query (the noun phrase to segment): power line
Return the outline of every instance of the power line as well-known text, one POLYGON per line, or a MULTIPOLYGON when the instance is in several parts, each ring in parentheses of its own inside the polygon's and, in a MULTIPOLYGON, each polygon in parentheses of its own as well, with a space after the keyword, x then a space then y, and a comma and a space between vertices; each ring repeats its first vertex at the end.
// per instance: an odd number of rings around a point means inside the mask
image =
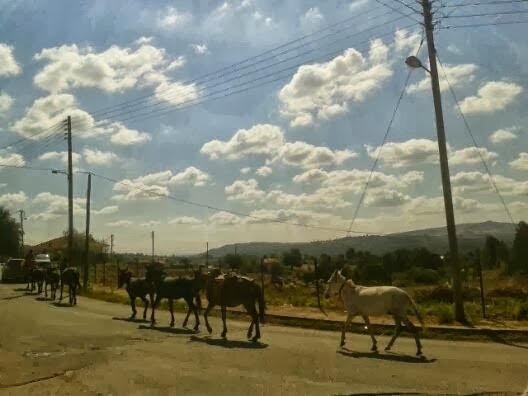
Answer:
MULTIPOLYGON (((42 130, 42 131, 29 136, 24 137, 8 144, 1 147, 0 146, 0 150, 2 150, 30 140, 39 140, 34 138, 44 134, 50 130, 61 126, 63 122, 62 121, 57 123, 56 123, 47 128, 42 130)), ((57 133, 57 131, 55 131, 51 133, 57 133)))
MULTIPOLYGON (((333 227, 326 227, 300 223, 277 219, 271 219, 231 210, 217 207, 211 205, 199 203, 176 197, 172 195, 159 193, 137 186, 105 176, 94 173, 92 173, 94 176, 113 183, 122 185, 132 189, 145 192, 153 196, 157 196, 162 198, 166 198, 189 205, 218 212, 224 212, 238 216, 247 218, 259 221, 259 223, 277 223, 281 224, 313 229, 317 229, 327 231, 342 232, 346 231, 345 229, 333 227)), ((359 231, 349 231, 358 234, 367 234, 367 232, 359 231)))
POLYGON ((445 18, 466 18, 475 17, 496 16, 514 15, 519 14, 527 14, 528 10, 514 10, 510 11, 502 11, 483 13, 468 14, 458 15, 452 15, 445 18))
MULTIPOLYGON (((307 38, 314 36, 320 33, 334 28, 377 10, 383 7, 378 6, 371 9, 352 16, 334 24, 330 25, 311 33, 290 41, 268 50, 260 54, 247 58, 243 60, 192 79, 182 82, 181 85, 188 85, 194 83, 201 83, 210 81, 212 76, 218 76, 214 79, 226 75, 228 70, 235 68, 231 73, 241 70, 256 64, 264 62, 286 52, 296 49, 320 40, 321 38, 313 40, 282 52, 278 54, 274 54, 274 51, 283 49, 293 44, 301 42, 307 38), (252 64, 244 65, 250 61, 255 60, 260 58, 267 54, 273 54, 268 58, 252 64), (236 69, 235 67, 245 65, 244 67, 236 69)), ((91 113, 92 116, 100 116, 112 112, 109 109, 122 107, 126 105, 147 99, 155 95, 156 94, 148 94, 121 103, 107 108, 98 110, 91 113)), ((374 17, 374 19, 387 15, 389 12, 374 17)), ((157 91, 161 93, 171 89, 172 88, 168 88, 157 91)), ((327 35, 322 37, 325 38, 330 35, 327 35)))
MULTIPOLYGON (((349 227, 347 231, 347 237, 351 232, 351 230, 354 224, 366 194, 370 181, 381 155, 382 150, 385 144, 389 134, 397 112, 407 88, 409 81, 411 76, 412 70, 409 70, 402 90, 400 94, 390 120, 380 147, 379 148, 374 162, 372 166, 368 177, 361 194, 352 219, 349 227)), ((418 49, 417 54, 418 55, 420 51, 424 41, 423 35, 418 49)))
POLYGON ((528 2, 528 0, 508 0, 504 1, 499 0, 495 1, 485 2, 480 1, 472 3, 465 3, 450 5, 445 5, 441 8, 457 8, 471 6, 481 6, 502 5, 507 5, 520 4, 528 2))
MULTIPOLYGON (((321 61, 319 60, 334 56, 340 53, 350 45, 335 51, 330 52, 318 57, 312 58, 288 67, 267 74, 229 87, 210 92, 196 99, 186 100, 176 105, 161 102, 149 107, 153 108, 161 104, 166 104, 155 110, 150 110, 146 112, 139 112, 131 110, 122 113, 121 115, 131 114, 131 116, 118 121, 128 121, 148 118, 154 115, 159 115, 168 113, 199 104, 233 95, 237 93, 244 92, 257 87, 284 79, 295 73, 289 71, 295 70, 300 66, 310 62, 321 61), (263 80, 270 77, 276 77, 271 80, 259 84, 251 85, 258 81, 263 80), (227 93, 227 91, 241 87, 238 91, 227 93), (282 76, 277 77, 278 73, 289 72, 282 76), (215 97, 213 96, 220 93, 220 96, 215 97)), ((377 36, 376 38, 380 38, 389 35, 394 34, 395 30, 377 36)), ((398 29, 407 29, 416 25, 415 24, 410 24, 398 29)), ((375 37, 373 36, 360 43, 370 42, 375 37)), ((384 43, 370 47, 374 48, 385 44, 384 43)), ((400 17, 395 20, 403 19, 400 17)), ((105 120, 107 123, 109 120, 105 120)))
POLYGON ((508 25, 523 24, 528 23, 528 20, 522 20, 520 21, 503 21, 499 22, 479 23, 473 24, 453 25, 443 26, 438 29, 444 30, 462 28, 486 27, 491 26, 508 25))
MULTIPOLYGON (((400 14, 400 15, 404 15, 402 11, 386 3, 381 0, 376 0, 378 3, 383 5, 400 14)), ((408 16, 409 18, 414 21, 418 23, 422 23, 421 22, 410 16, 408 16)), ((401 1, 397 0, 400 3, 413 10, 412 8, 401 1)), ((407 18, 407 15, 405 15, 406 16, 407 18)))
POLYGON ((483 156, 474 136, 467 120, 460 106, 459 102, 452 86, 450 83, 449 79, 443 64, 440 59, 437 53, 437 59, 441 66, 446 82, 456 104, 457 109, 463 120, 466 130, 471 138, 473 144, 476 149, 482 163, 495 190, 498 195, 503 206, 513 226, 515 227, 515 222, 497 185, 495 181, 491 171, 488 166, 483 156))
POLYGON ((24 165, 3 164, 2 164, 0 164, 0 167, 7 168, 25 169, 29 170, 46 171, 51 171, 55 170, 53 168, 37 167, 30 166, 24 165))

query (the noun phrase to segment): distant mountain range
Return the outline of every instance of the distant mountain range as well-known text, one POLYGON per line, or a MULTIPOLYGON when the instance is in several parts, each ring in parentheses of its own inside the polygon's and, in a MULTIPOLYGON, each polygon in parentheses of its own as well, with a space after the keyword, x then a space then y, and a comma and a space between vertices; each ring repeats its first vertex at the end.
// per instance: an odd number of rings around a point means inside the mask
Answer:
MULTIPOLYGON (((279 254, 292 248, 299 248, 303 254, 314 255, 319 255, 323 253, 332 254, 345 253, 350 246, 356 250, 369 251, 376 254, 383 254, 401 248, 411 248, 424 247, 433 252, 444 255, 448 250, 447 227, 439 227, 385 235, 381 236, 372 235, 353 237, 348 237, 332 240, 298 243, 262 242, 236 243, 236 249, 238 254, 259 256, 273 254, 279 254)), ((488 221, 480 223, 457 224, 457 233, 460 252, 482 247, 487 235, 491 235, 511 245, 515 234, 515 229, 513 224, 488 221)), ((209 257, 220 257, 235 251, 235 243, 209 250, 209 257)))

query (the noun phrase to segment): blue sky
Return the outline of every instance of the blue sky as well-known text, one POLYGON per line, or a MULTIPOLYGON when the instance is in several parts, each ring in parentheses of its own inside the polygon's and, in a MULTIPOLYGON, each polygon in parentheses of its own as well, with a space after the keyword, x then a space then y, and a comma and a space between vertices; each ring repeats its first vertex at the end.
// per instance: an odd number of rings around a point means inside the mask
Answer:
MULTIPOLYGON (((334 2, 231 0, 227 1, 88 2, 58 1, 48 3, 0 0, 0 163, 63 170, 66 145, 55 124, 71 114, 76 171, 90 171, 115 181, 95 176, 92 185, 92 232, 98 239, 115 235, 116 251, 150 251, 150 231, 156 231, 156 250, 160 253, 202 252, 207 240, 210 246, 249 241, 301 241, 344 237, 408 73, 404 59, 418 50, 422 33, 414 15, 400 4, 397 12, 373 0, 339 1, 334 2), (183 203, 180 199, 228 211, 218 211, 183 203), (269 224, 274 220, 309 225, 269 224), (29 140, 10 145, 23 137, 29 140)), ((463 111, 515 221, 526 220, 528 188, 527 86, 528 66, 527 24, 491 24, 521 20, 527 4, 474 5, 468 0, 436 7, 440 27, 480 24, 487 26, 437 30, 436 36, 438 52, 463 111), (520 9, 519 16, 499 14, 520 9)), ((430 83, 424 70, 415 70, 412 75, 352 230, 358 233, 386 233, 445 225, 430 83)), ((490 184, 479 156, 465 130, 441 71, 441 81, 457 222, 510 221, 490 184)), ((27 211, 26 239, 30 244, 57 236, 67 227, 66 177, 45 171, 0 167, 0 205, 27 211)), ((87 175, 75 174, 75 227, 83 231, 87 175)), ((419 55, 425 62, 426 50, 422 47, 419 55)))

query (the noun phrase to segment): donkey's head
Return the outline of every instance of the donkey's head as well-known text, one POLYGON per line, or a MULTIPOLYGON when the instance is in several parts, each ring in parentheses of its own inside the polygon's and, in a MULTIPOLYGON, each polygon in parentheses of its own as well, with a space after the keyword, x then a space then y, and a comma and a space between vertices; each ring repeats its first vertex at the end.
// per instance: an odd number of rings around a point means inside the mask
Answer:
POLYGON ((129 268, 122 269, 124 268, 118 268, 117 281, 118 279, 118 288, 122 288, 125 284, 128 284, 132 276, 132 273, 127 269, 129 268))
POLYGON ((342 275, 340 270, 335 270, 327 282, 324 295, 325 295, 325 298, 330 298, 330 297, 338 294, 342 286, 346 280, 346 278, 342 275))

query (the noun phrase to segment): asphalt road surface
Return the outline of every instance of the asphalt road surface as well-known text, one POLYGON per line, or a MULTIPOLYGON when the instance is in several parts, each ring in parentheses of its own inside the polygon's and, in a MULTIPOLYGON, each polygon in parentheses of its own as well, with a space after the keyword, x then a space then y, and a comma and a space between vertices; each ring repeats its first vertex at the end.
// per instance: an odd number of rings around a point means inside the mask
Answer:
MULTIPOLYGON (((369 352, 370 342, 368 335, 347 335, 347 351, 338 348, 340 334, 267 325, 262 328, 262 344, 256 346, 246 341, 245 336, 248 323, 228 320, 228 341, 220 340, 221 323, 220 318, 212 317, 213 335, 209 338, 204 333, 194 336, 180 328, 168 329, 169 315, 167 311, 158 311, 158 328, 150 329, 148 323, 135 323, 116 319, 127 317, 130 312, 128 306, 78 298, 78 307, 57 306, 15 289, 20 286, 0 284, 0 395, 309 395, 392 394, 471 394, 483 392, 511 392, 506 394, 521 394, 528 383, 528 347, 523 345, 508 345, 493 343, 457 342, 424 340, 425 360, 414 358, 415 348, 412 338, 400 338, 396 343, 393 354, 381 353, 377 355, 369 352)), ((388 341, 386 337, 379 337, 381 347, 388 341)), ((177 315, 177 325, 181 324, 183 316, 177 315)))

